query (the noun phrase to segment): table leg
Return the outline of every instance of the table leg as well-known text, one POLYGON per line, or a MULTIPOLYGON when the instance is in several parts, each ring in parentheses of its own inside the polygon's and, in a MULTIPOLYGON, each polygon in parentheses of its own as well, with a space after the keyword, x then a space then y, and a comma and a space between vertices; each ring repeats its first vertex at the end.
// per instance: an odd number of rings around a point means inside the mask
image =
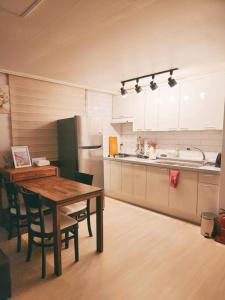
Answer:
POLYGON ((58 206, 55 206, 53 210, 53 222, 54 240, 54 271, 55 275, 59 276, 62 274, 61 255, 61 240, 60 221, 60 215, 58 206))
POLYGON ((104 195, 102 191, 101 194, 102 195, 97 196, 96 199, 96 232, 97 248, 97 252, 103 252, 103 207, 104 195))

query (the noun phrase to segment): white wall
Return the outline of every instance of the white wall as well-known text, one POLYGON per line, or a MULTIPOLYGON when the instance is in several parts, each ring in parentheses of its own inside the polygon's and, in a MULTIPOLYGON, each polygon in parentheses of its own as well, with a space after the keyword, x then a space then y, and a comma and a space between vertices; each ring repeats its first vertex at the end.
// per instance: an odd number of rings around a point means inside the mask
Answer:
POLYGON ((92 91, 87 91, 86 94, 86 110, 87 114, 91 116, 96 118, 96 122, 98 122, 103 134, 103 148, 104 156, 107 156, 109 152, 109 145, 108 140, 109 136, 117 136, 119 142, 119 134, 121 127, 122 126, 118 125, 114 127, 111 125, 112 115, 112 95, 104 93, 92 91))
POLYGON ((131 153, 135 153, 136 143, 137 137, 140 136, 144 137, 148 141, 152 141, 157 143, 157 148, 162 149, 172 149, 179 148, 181 151, 189 146, 195 146, 200 148, 204 151, 209 152, 221 152, 222 146, 222 142, 223 130, 196 131, 166 132, 132 132, 132 123, 122 124, 121 137, 121 141, 124 145, 123 148, 123 152, 131 153))

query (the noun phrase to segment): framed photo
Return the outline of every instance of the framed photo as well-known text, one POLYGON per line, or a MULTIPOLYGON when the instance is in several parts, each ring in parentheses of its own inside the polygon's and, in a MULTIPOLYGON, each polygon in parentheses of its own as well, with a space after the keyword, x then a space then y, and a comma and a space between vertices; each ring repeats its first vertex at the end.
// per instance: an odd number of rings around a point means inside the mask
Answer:
POLYGON ((13 146, 12 148, 11 146, 12 152, 12 154, 15 168, 30 167, 31 165, 31 161, 29 153, 28 146, 13 146))

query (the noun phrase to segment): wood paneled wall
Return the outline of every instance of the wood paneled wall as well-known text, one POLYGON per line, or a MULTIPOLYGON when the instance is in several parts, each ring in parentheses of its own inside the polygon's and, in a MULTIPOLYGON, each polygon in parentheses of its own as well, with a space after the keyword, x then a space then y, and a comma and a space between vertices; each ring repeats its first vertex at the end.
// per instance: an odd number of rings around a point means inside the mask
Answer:
POLYGON ((51 160, 57 160, 58 156, 57 143, 57 133, 56 120, 71 117, 75 115, 81 115, 85 113, 85 90, 80 88, 72 87, 54 83, 11 75, 9 75, 9 82, 11 105, 12 138, 12 145, 28 145, 32 157, 45 156, 51 160))

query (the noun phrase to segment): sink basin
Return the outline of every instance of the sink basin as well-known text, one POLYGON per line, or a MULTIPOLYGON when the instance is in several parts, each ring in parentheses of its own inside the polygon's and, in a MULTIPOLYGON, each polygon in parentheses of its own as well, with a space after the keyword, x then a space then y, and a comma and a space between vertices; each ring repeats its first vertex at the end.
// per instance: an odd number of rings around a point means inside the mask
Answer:
POLYGON ((156 160, 156 163, 161 164, 175 166, 187 167, 194 168, 192 167, 197 168, 199 168, 204 166, 205 164, 204 162, 200 163, 202 162, 195 162, 181 161, 165 160, 156 160))

